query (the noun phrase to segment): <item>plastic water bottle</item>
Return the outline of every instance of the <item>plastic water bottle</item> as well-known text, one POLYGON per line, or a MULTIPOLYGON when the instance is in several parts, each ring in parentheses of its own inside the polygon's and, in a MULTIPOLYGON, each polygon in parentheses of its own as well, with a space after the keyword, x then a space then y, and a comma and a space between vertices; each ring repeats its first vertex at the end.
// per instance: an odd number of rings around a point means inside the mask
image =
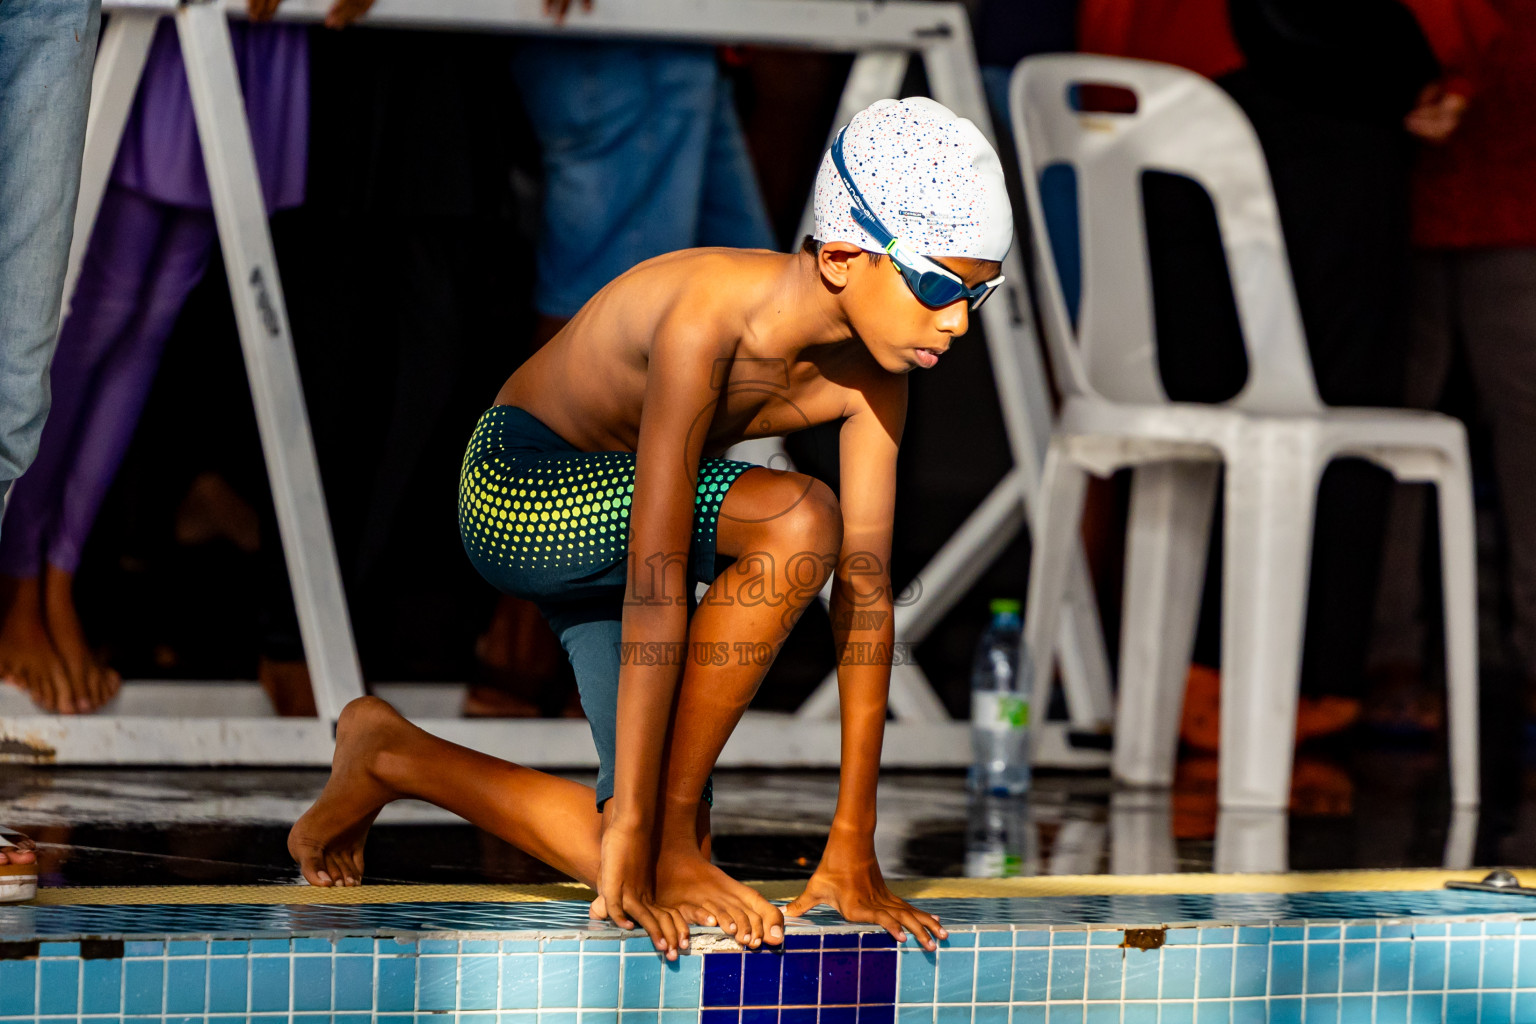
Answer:
POLYGON ((1031 680, 1031 661, 1024 656, 1019 600, 995 599, 989 604, 993 621, 979 642, 973 666, 971 723, 974 761, 967 781, 972 792, 1014 796, 1025 793, 1030 787, 1030 762, 1029 739, 1031 680))

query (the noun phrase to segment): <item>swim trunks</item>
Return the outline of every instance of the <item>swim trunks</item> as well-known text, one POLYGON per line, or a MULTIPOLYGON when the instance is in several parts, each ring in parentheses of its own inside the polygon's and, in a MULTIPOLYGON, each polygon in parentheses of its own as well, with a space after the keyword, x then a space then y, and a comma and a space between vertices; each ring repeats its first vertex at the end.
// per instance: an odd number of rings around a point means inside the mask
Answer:
MULTIPOLYGON (((635 472, 635 453, 622 451, 582 452, 523 408, 499 404, 483 414, 469 442, 461 472, 459 514, 461 538, 471 562, 486 580, 503 592, 533 601, 545 616, 571 660, 599 756, 598 807, 611 797, 623 598, 626 586, 629 522, 635 472)), ((698 466, 688 567, 688 607, 693 608, 693 582, 712 583, 718 572, 715 544, 720 506, 731 484, 754 463, 722 458, 706 458, 698 466)))

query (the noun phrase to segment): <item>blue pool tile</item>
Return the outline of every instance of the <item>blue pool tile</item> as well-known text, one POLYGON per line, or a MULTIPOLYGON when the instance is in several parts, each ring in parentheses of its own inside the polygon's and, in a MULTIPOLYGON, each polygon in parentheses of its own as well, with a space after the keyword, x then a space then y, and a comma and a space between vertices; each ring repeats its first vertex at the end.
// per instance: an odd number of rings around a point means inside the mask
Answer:
POLYGON ((1344 996, 1340 998, 1338 1016, 1339 1024, 1372 1024, 1373 1012, 1373 997, 1369 995, 1358 995, 1356 996, 1344 996))
MULTIPOLYGON (((77 1010, 77 995, 79 987, 79 960, 45 960, 40 962, 38 982, 38 1005, 41 1014, 74 1014, 77 1010)), ((201 1002, 201 993, 199 993, 199 1010, 201 1002)))
POLYGON ((822 934, 822 949, 843 949, 856 948, 859 944, 860 933, 855 932, 834 932, 822 934))
MULTIPOLYGON (((540 1006, 540 984, 539 977, 541 957, 527 954, 513 954, 500 956, 500 1006, 505 1009, 522 1009, 540 1006)), ((561 997, 559 1001, 551 1003, 546 1000, 545 1004, 561 1008, 573 1008, 577 1006, 576 989, 579 972, 579 956, 566 954, 559 957, 561 967, 570 974, 555 983, 561 997)))
POLYGON ((1304 1019, 1307 1024, 1338 1024, 1339 996, 1325 996, 1309 995, 1305 998, 1304 1019))
MULTIPOLYGON (((1015 950, 1013 982, 1013 1001, 1018 1002, 1044 1001, 1048 998, 1050 950, 1026 948, 1015 950)), ((907 1001, 904 987, 901 1001, 907 1001)))
POLYGON ((1480 995, 1478 1014, 1479 1024, 1515 1024, 1513 1013, 1513 992, 1485 992, 1480 995))
POLYGON ((1440 991, 1444 989, 1446 976, 1446 942, 1438 940, 1417 940, 1413 941, 1413 971, 1412 986, 1415 991, 1440 991))
POLYGON ((1059 1004, 1054 1004, 1048 1007, 1048 1024, 1084 1024, 1084 1009, 1083 1005, 1059 1004))
MULTIPOLYGON (((822 1007, 819 1013, 819 1021, 823 1024, 856 1024, 858 1011, 857 1007, 848 1004, 848 1006, 822 1007)), ((777 1008, 769 1008, 760 1012, 764 1015, 760 1018, 761 1024, 777 1024, 777 1008)), ((754 1024, 748 1018, 748 1011, 743 1010, 742 1024, 754 1024)))
POLYGON ((1488 936, 1503 935, 1513 936, 1517 930, 1517 922, 1509 920, 1499 920, 1485 919, 1483 923, 1484 929, 1484 934, 1488 936))
POLYGON ((1449 1024, 1460 1024, 1464 1022, 1472 1024, 1478 1020, 1478 994, 1467 992, 1449 993, 1445 998, 1444 1019, 1449 1024))
POLYGON ((77 958, 80 954, 80 942, 53 942, 41 941, 39 947, 37 955, 41 958, 77 958))
POLYGON ((1236 999, 1231 1004, 1231 1024, 1267 1024, 1268 1011, 1265 999, 1236 999))
MULTIPOLYGON (((1154 1002, 1140 1003, 1136 1001, 1123 1004, 1122 1024, 1157 1024, 1158 1012, 1158 1005, 1154 1002)), ((1015 1014, 1015 1023, 1019 1018, 1015 1014)))
POLYGON ((859 945, 861 949, 894 949, 897 944, 895 940, 888 932, 879 931, 877 932, 865 932, 860 934, 859 945))
POLYGON ((1193 998, 1195 994, 1197 958, 1198 950, 1194 947, 1166 947, 1161 951, 1163 961, 1161 975, 1161 996, 1165 999, 1178 999, 1193 998))
POLYGON ((731 953, 711 953, 704 956, 702 1003, 703 1007, 737 1007, 741 1005, 743 954, 731 953))
POLYGON ((1199 942, 1200 929, 1193 926, 1182 926, 1180 927, 1171 927, 1166 930, 1165 945, 1193 945, 1199 942))
MULTIPOLYGON (((895 1007, 893 1003, 864 1005, 858 1007, 857 1016, 857 1024, 894 1024, 895 1018, 895 1007)), ((1000 1008, 1004 1011, 1002 1020, 993 1024, 1007 1024, 1006 1006, 1000 1008)), ((782 1010, 779 1024, 789 1024, 783 1020, 782 1010)), ((981 1024, 979 1016, 976 1024, 981 1024)))
POLYGON ((1448 932, 1447 922, 1412 922, 1412 933, 1415 938, 1426 936, 1446 936, 1448 932))
POLYGON ((934 1010, 932 1006, 920 1006, 900 1005, 898 1009, 897 1024, 933 1024, 934 1018, 934 1010))
POLYGON ((935 1024, 972 1024, 972 1007, 968 1005, 941 1005, 934 1010, 934 1018, 935 1024))
POLYGON ((1238 927, 1236 939, 1238 945, 1267 945, 1270 941, 1270 935, 1271 929, 1267 927, 1238 927))
POLYGON ((1231 1024, 1231 1003, 1215 999, 1213 1001, 1196 1002, 1196 1024, 1231 1024))
MULTIPOLYGON (((663 1010, 660 1015, 660 1024, 699 1024, 699 1014, 696 1010, 663 1010)), ((541 1015, 539 1024, 547 1024, 550 1014, 541 1015)), ((815 1024, 814 1016, 815 1011, 811 1009, 811 1019, 805 1024, 815 1024)), ((793 1024, 792 1021, 783 1021, 781 1016, 781 1024, 793 1024)))
POLYGON ((377 993, 377 1009, 382 1011, 414 1010, 416 985, 416 958, 396 957, 380 957, 376 959, 378 976, 377 993))
MULTIPOLYGON (((616 1009, 618 1005, 621 957, 616 955, 595 955, 584 952, 582 962, 580 1004, 582 1009, 616 1009)), ((728 959, 735 959, 733 954, 723 954, 728 959)), ((740 1006, 738 1001, 729 1005, 740 1006)))
MULTIPOLYGON (((821 961, 820 1002, 822 1006, 852 1004, 858 1002, 858 987, 859 965, 858 954, 850 951, 829 951, 823 950, 821 961)), ((955 954, 941 954, 941 965, 948 956, 955 954)))
POLYGON ((958 929, 951 932, 948 938, 941 941, 941 948, 969 948, 977 945, 977 936, 975 930, 958 929))
MULTIPOLYGON (((580 1013, 580 1024, 619 1024, 619 1014, 616 1007, 596 1010, 585 1010, 580 1013)), ((422 1024, 428 1024, 428 1022, 422 1022, 422 1024)))
POLYGON ((1124 938, 1124 930, 1116 928, 1117 929, 1097 929, 1089 931, 1089 946, 1119 946, 1123 944, 1124 938))
MULTIPOLYGON (((409 955, 417 953, 416 944, 413 939, 393 938, 376 939, 375 953, 380 956, 388 956, 409 955)), ((257 942, 252 942, 252 953, 257 952, 257 942)))
POLYGON ((1305 928, 1296 926, 1276 925, 1270 928, 1272 942, 1282 942, 1299 941, 1305 938, 1305 928))
POLYGON ((1317 942, 1307 941, 1306 946, 1306 971, 1305 990, 1307 994, 1338 993, 1340 986, 1340 944, 1335 942, 1317 942))
MULTIPOLYGON (((578 953, 551 953, 535 958, 539 975, 537 984, 530 984, 520 970, 509 977, 508 962, 518 958, 504 957, 502 963, 501 999, 504 1007, 511 998, 521 1007, 531 995, 541 1008, 567 1009, 578 1007, 581 957, 578 953)), ((686 959, 697 961, 700 957, 694 956, 686 959)))
MULTIPOLYGON (((292 950, 296 953, 309 953, 328 954, 334 952, 333 946, 329 939, 310 937, 295 937, 292 941, 292 950)), ((184 944, 172 942, 168 952, 172 955, 176 955, 175 948, 184 944)), ((455 952, 455 949, 449 949, 445 952, 455 952)))
POLYGON ((1163 1002, 1160 1007, 1159 1024, 1194 1024, 1194 1002, 1163 1002))
POLYGON ((1515 1021, 1536 1021, 1536 992, 1521 991, 1516 993, 1515 1000, 1515 1021))
POLYGON ((1516 977, 1517 977, 1517 987, 1524 989, 1536 989, 1536 936, 1527 937, 1522 936, 1518 942, 1516 977))
POLYGON ((480 953, 494 953, 498 951, 499 945, 496 940, 462 940, 461 945, 461 953, 465 954, 480 953))
POLYGON ((1347 924, 1344 929, 1344 939, 1374 939, 1378 937, 1378 925, 1374 922, 1368 923, 1347 924))
MULTIPOLYGON (((726 1010, 722 1009, 706 1009, 701 1011, 700 1024, 738 1024, 740 1017, 740 1008, 726 1010)), ((706 977, 708 972, 706 968, 706 977)))
MULTIPOLYGON (((661 970, 662 959, 654 954, 627 954, 622 957, 623 963, 622 1006, 627 1009, 642 1009, 657 1008, 660 1004, 661 970)), ((769 954, 770 959, 778 960, 776 956, 769 954)), ((748 956, 749 962, 758 957, 748 956)))
POLYGON ((1502 938, 1489 938, 1483 944, 1482 977, 1480 987, 1484 989, 1513 989, 1514 983, 1515 939, 1502 938))
POLYGON ((1340 925, 1307 925, 1306 936, 1307 941, 1328 940, 1335 940, 1342 937, 1340 925))
POLYGON ((782 947, 786 952, 793 951, 819 950, 821 946, 821 937, 819 933, 805 934, 807 933, 793 932, 786 933, 782 947))
MULTIPOLYGON (((902 951, 898 956, 898 979, 899 1003, 931 1003, 935 1000, 937 955, 919 951, 902 951)), ((1048 957, 1048 951, 1042 951, 1042 957, 1048 957)))
MULTIPOLYGON (((1009 1006, 1005 1003, 1000 1004, 979 1004, 973 1007, 973 1024, 1009 1024, 1009 1006)), ((1119 1024, 1118 1017, 1112 1024, 1119 1024)))
MULTIPOLYGON (((129 958, 138 957, 154 957, 164 955, 164 943, 156 941, 149 941, 138 940, 124 942, 124 956, 129 958)), ((287 943, 284 939, 281 944, 281 952, 287 952, 287 943)))
MULTIPOLYGON (((1120 1024, 1121 1010, 1118 1003, 1087 1003, 1085 1017, 1085 1024, 1120 1024)), ((978 1005, 977 1010, 978 1024, 982 1007, 978 1005)))
MULTIPOLYGON (((365 954, 372 953, 374 949, 374 940, 366 936, 344 936, 338 938, 335 943, 335 952, 342 954, 350 953, 357 954, 365 954)), ((217 947, 226 944, 215 941, 212 946, 217 947)), ((213 952, 217 953, 219 949, 215 948, 213 952)))
POLYGON ((1086 949, 1069 948, 1053 948, 1050 972, 1050 1000, 1080 1000, 1084 998, 1086 974, 1086 949))
MULTIPOLYGON (((88 1014, 119 1013, 122 1008, 122 959, 88 960, 82 962, 82 986, 81 1013, 88 1014)), ((240 960, 239 965, 241 1002, 236 1009, 244 1011, 244 962, 240 960)), ((0 994, 4 985, 0 984, 0 994)))
POLYGON ((1453 937, 1482 937, 1483 933, 1482 921, 1477 920, 1472 921, 1455 921, 1449 923, 1449 934, 1453 937))
POLYGON ((1086 945, 1087 933, 1085 929, 1071 928, 1056 928, 1051 930, 1051 945, 1054 947, 1086 945))
MULTIPOLYGON (((975 956, 974 952, 944 950, 938 955, 937 1000, 940 1004, 972 1003, 975 971, 975 956)), ((1057 952, 1058 960, 1070 958, 1071 953, 1057 952)), ((1079 972, 1079 994, 1077 998, 1081 998, 1081 977, 1079 972)), ((1080 961, 1083 953, 1079 951, 1077 956, 1080 961)))
POLYGON ((1161 950, 1145 950, 1129 949, 1124 952, 1123 968, 1124 984, 1124 998, 1128 1000, 1143 999, 1157 999, 1159 994, 1159 975, 1162 959, 1161 950))
MULTIPOLYGON (((579 939, 573 938, 569 939, 548 939, 542 941, 542 951, 546 953, 557 952, 577 953, 580 949, 581 943, 579 939)), ((505 940, 502 944, 502 952, 520 952, 520 949, 509 948, 520 944, 505 940)))
POLYGON ((455 1009, 458 958, 446 956, 423 956, 418 959, 417 976, 417 1009, 433 1011, 450 1010, 455 1009))
POLYGON ((430 939, 421 939, 419 943, 419 953, 424 956, 431 955, 453 955, 459 953, 458 940, 430 939))
POLYGON ((678 961, 662 963, 662 1007, 675 1009, 696 1008, 700 1005, 700 988, 703 965, 703 954, 679 956, 678 961))
POLYGON ((1412 925, 1407 923, 1384 923, 1379 926, 1381 939, 1398 938, 1412 938, 1412 925))
POLYGON ((1199 943, 1204 944, 1231 944, 1235 942, 1235 928, 1211 928, 1199 928, 1199 943))
POLYGON ((983 947, 1004 947, 1014 945, 1012 929, 1004 928, 995 929, 978 931, 978 944, 983 947))
MULTIPOLYGON (((977 953, 975 1001, 979 1003, 1006 1003, 1010 998, 1013 970, 1013 954, 1011 950, 994 950, 983 948, 977 953)), ((1118 950, 1106 951, 1118 959, 1118 950)))
POLYGON ((1375 999, 1375 1016, 1373 1024, 1409 1024, 1409 1001, 1407 995, 1377 995, 1375 999))
MULTIPOLYGON (((1087 970, 1087 998, 1091 1000, 1119 1000, 1121 992, 1124 955, 1120 949, 1090 949, 1088 953, 1087 970)), ((982 973, 978 969, 978 1002, 983 998, 980 992, 982 973)))
MULTIPOLYGON (((163 1009, 162 997, 164 978, 163 961, 149 960, 127 961, 124 966, 124 1011, 128 1014, 160 1014, 163 1009)), ((287 966, 285 960, 275 960, 271 962, 281 967, 284 982, 281 992, 281 1005, 261 1005, 259 1009, 288 1009, 288 997, 286 982, 287 966)))
POLYGON ((1444 997, 1442 992, 1432 994, 1415 994, 1410 997, 1410 1011, 1409 1016, 1410 1024, 1439 1024, 1442 1018, 1444 997))
MULTIPOLYGON (((368 1014, 338 1014, 330 1018, 331 1024, 373 1024, 373 1017, 368 1014)), ((488 1019, 488 1024, 498 1024, 494 1015, 485 1015, 488 1019)), ((215 1024, 226 1024, 221 1019, 215 1024)))
POLYGON ((1234 954, 1234 948, 1213 946, 1199 950, 1198 996, 1202 999, 1227 998, 1232 995, 1232 985, 1234 954))
POLYGON ((1476 990, 1479 986, 1482 951, 1482 942, 1475 940, 1449 941, 1448 949, 1446 987, 1451 990, 1476 990))
POLYGON ((1346 941, 1343 946, 1343 958, 1341 974, 1341 988, 1344 993, 1365 993, 1373 991, 1375 979, 1377 942, 1346 941))
MULTIPOLYGON (((820 975, 820 952, 788 952, 783 955, 781 991, 782 1005, 815 1006, 818 1002, 820 975)), ((929 997, 931 1000, 931 969, 929 973, 930 985, 929 997)), ((904 955, 907 960, 916 959, 910 955, 904 955)), ((893 961, 897 954, 891 954, 893 961)))
MULTIPOLYGON (((289 1024, 289 1018, 285 1016, 253 1016, 248 1019, 250 1024, 289 1024)), ((412 1024, 414 1018, 408 1016, 392 1018, 379 1017, 380 1024, 412 1024)), ((125 1020, 124 1024, 137 1024, 132 1018, 125 1020)), ((149 1021, 144 1024, 157 1024, 157 1022, 149 1021)))
MULTIPOLYGON (((540 941, 536 939, 517 939, 515 940, 502 940, 499 945, 499 951, 503 953, 540 953, 540 941)), ((568 944, 567 948, 579 950, 579 940, 563 940, 568 944)))
POLYGON ((1268 993, 1268 977, 1269 947, 1265 945, 1241 946, 1235 948, 1232 988, 1234 997, 1262 997, 1268 993))
MULTIPOLYGON (((896 969, 896 953, 892 951, 876 950, 863 950, 860 955, 858 1001, 862 1004, 885 1003, 893 1002, 895 997, 896 969)), ((1000 956, 1005 964, 1001 971, 1002 1000, 1006 1000, 1012 960, 1011 951, 998 954, 982 953, 981 957, 993 957, 1000 956)))
POLYGON ((621 1010, 619 1017, 619 1024, 659 1024, 659 1011, 652 1009, 643 1009, 641 1010, 621 1010))
POLYGON ((462 1010, 491 1010, 496 1008, 498 983, 498 958, 493 956, 463 956, 460 960, 459 1001, 458 1007, 462 1010))
POLYGON ((331 1006, 331 960, 327 957, 295 957, 293 963, 293 1010, 298 1011, 330 1010, 331 1006))
POLYGON ((1409 941, 1382 941, 1377 948, 1377 972, 1375 992, 1405 992, 1409 990, 1411 981, 1411 965, 1413 944, 1409 941))
POLYGON ((371 956, 344 955, 334 958, 335 997, 334 1008, 340 1011, 365 1011, 373 1009, 373 971, 374 961, 371 956))
POLYGON ((1268 1003, 1268 1018, 1269 1024, 1302 1024, 1302 1001, 1300 997, 1294 996, 1271 998, 1268 1003))
MULTIPOLYGON (((780 983, 782 967, 782 955, 764 950, 743 954, 742 994, 740 1006, 779 1006, 780 983)), ((850 952, 836 954, 850 961, 855 972, 857 967, 857 954, 850 952)), ((850 1003, 855 1002, 855 997, 836 1001, 850 1003)))
POLYGON ((167 963, 166 1010, 168 1014, 202 1013, 205 1009, 205 992, 208 987, 207 968, 209 961, 205 959, 172 960, 167 963))
MULTIPOLYGON (((214 957, 227 956, 244 956, 249 952, 250 942, 243 940, 238 940, 222 939, 209 942, 209 954, 214 957)), ((341 940, 345 941, 360 941, 362 946, 361 952, 373 952, 373 939, 362 939, 360 940, 341 940)))
POLYGON ((1038 930, 1018 929, 1013 934, 1015 947, 1046 947, 1050 945, 1050 932, 1046 930, 1038 930))

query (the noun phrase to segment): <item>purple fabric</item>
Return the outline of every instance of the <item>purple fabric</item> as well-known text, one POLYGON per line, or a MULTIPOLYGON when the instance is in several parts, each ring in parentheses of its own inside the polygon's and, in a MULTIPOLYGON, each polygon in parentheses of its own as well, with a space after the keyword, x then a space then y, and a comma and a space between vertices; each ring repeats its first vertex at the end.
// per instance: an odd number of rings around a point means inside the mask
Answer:
POLYGON ((43 562, 74 572, 97 513, 124 456, 153 381, 164 344, 187 297, 205 271, 216 237, 212 213, 160 204, 112 183, 103 201, 68 319, 64 322, 52 368, 53 403, 42 433, 39 453, 29 470, 14 485, 0 538, 0 573, 14 577, 36 577, 43 562))
MULTIPOLYGON (((303 202, 307 156, 309 98, 308 28, 290 25, 251 25, 236 21, 229 25, 267 210, 296 206, 303 202)), ((191 102, 173 19, 164 17, 158 27, 112 175, 112 181, 164 203, 203 209, 212 209, 191 102)))

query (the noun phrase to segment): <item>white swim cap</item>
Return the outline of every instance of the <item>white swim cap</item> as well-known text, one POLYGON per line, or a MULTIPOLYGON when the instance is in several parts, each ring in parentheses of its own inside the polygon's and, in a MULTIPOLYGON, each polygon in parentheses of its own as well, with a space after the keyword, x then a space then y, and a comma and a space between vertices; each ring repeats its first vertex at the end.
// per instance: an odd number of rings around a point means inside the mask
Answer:
MULTIPOLYGON (((854 116, 842 134, 843 162, 856 187, 885 228, 918 254, 1001 260, 1012 244, 1013 221, 999 157, 975 125, 932 99, 917 97, 900 100, 880 99, 854 116)), ((847 241, 876 252, 885 248, 849 213, 854 204, 829 151, 823 157, 814 188, 815 240, 847 241)))

